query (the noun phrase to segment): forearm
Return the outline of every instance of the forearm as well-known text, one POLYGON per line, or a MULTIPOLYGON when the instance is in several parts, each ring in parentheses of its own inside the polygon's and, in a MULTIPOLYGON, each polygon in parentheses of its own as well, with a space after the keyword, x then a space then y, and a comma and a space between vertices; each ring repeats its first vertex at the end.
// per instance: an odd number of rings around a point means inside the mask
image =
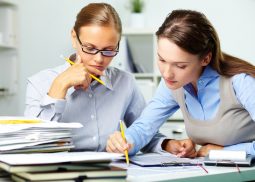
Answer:
POLYGON ((242 143, 238 144, 225 147, 224 146, 224 150, 241 150, 246 151, 247 154, 255 155, 255 141, 254 141, 250 143, 242 143))
POLYGON ((147 106, 144 110, 139 118, 126 130, 126 134, 128 142, 133 143, 134 147, 133 148, 130 152, 130 154, 134 154, 150 142, 150 141, 155 135, 164 122, 179 108, 177 104, 174 99, 173 100, 169 94, 169 90, 165 85, 165 88, 162 81, 154 97, 147 106))
POLYGON ((49 90, 48 95, 53 98, 56 99, 65 99, 66 94, 69 87, 69 86, 66 82, 62 77, 57 77, 53 82, 49 90))
POLYGON ((141 151, 145 153, 148 152, 154 152, 158 153, 163 152, 164 149, 162 147, 162 143, 166 140, 168 140, 165 135, 161 134, 162 133, 158 133, 155 135, 154 136, 148 144, 141 149, 141 151))

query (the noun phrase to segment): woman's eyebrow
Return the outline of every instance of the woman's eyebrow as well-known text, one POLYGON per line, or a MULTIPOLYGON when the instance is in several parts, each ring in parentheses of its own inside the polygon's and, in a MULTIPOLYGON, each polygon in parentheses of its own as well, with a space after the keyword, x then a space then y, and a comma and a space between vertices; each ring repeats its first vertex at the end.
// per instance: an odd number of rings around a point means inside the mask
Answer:
MULTIPOLYGON (((98 47, 97 46, 93 44, 88 42, 84 42, 83 45, 85 46, 89 46, 93 47, 97 49, 98 47)), ((117 46, 110 45, 112 46, 108 46, 101 49, 109 49, 109 48, 113 49, 117 46)))

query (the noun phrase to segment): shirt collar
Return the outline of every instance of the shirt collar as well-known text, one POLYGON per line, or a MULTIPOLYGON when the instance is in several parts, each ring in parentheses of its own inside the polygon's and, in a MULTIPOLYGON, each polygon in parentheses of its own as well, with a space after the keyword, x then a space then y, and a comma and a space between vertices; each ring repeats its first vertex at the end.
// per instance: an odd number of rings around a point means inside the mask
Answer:
POLYGON ((206 66, 202 74, 199 79, 207 79, 214 78, 219 76, 218 72, 215 70, 209 65, 207 66, 206 66))
MULTIPOLYGON (((212 80, 218 77, 219 77, 219 73, 215 70, 209 65, 207 66, 206 66, 203 72, 199 78, 197 84, 202 85, 202 87, 204 87, 212 80)), ((185 84, 184 89, 188 91, 192 90, 191 85, 191 83, 190 83, 186 85, 185 84)))
MULTIPOLYGON (((113 90, 113 84, 111 78, 111 74, 109 73, 111 73, 109 68, 106 68, 105 72, 104 70, 104 75, 100 76, 100 79, 105 83, 105 87, 106 87, 111 90, 113 90)), ((98 84, 100 84, 99 82, 98 84)))
MULTIPOLYGON (((106 68, 105 72, 104 70, 104 75, 100 76, 100 79, 106 84, 102 86, 104 86, 109 89, 112 90, 113 90, 113 84, 111 78, 111 74, 109 73, 111 73, 109 68, 106 68)), ((65 64, 59 67, 58 68, 57 70, 58 74, 62 73, 64 71, 69 67, 70 67, 70 64, 66 62, 65 64)), ((91 84, 92 87, 95 87, 102 83, 100 83, 95 80, 93 80, 91 84)), ((74 87, 72 87, 68 89, 67 94, 67 95, 71 95, 75 90, 74 87)))

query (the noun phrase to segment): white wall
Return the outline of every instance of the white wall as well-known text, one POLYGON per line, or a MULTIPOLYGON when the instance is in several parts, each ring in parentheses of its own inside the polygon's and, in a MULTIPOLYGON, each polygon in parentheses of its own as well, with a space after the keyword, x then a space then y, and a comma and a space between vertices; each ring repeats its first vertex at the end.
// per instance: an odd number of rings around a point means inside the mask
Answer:
MULTIPOLYGON (((70 40, 70 31, 73 25, 77 13, 83 6, 94 1, 70 0, 19 0, 19 20, 20 24, 19 43, 20 50, 19 53, 19 91, 17 97, 13 98, 16 103, 16 108, 9 112, 13 114, 23 114, 26 83, 26 78, 40 70, 64 63, 59 57, 60 54, 67 55, 72 52, 70 40)), ((174 9, 194 9, 202 12, 211 20, 219 34, 222 45, 222 49, 227 52, 236 56, 241 57, 255 63, 254 43, 255 39, 254 33, 255 29, 254 18, 255 20, 255 0, 225 0, 223 1, 217 0, 145 0, 145 4, 146 26, 156 29, 163 21, 168 13, 174 9)), ((129 11, 127 7, 127 0, 123 1, 117 0, 108 0, 107 2, 112 4, 118 11, 122 19, 124 27, 128 25, 129 11)), ((2 105, 0 103, 0 111, 2 105)))
POLYGON ((215 27, 219 35, 221 42, 223 52, 224 51, 252 62, 255 64, 255 48, 254 44, 255 38, 255 22, 255 0, 223 0, 225 1, 217 0, 173 0, 169 1, 165 0, 149 0, 146 4, 147 26, 160 26, 166 16, 171 10, 176 9, 191 9, 203 12, 215 27))

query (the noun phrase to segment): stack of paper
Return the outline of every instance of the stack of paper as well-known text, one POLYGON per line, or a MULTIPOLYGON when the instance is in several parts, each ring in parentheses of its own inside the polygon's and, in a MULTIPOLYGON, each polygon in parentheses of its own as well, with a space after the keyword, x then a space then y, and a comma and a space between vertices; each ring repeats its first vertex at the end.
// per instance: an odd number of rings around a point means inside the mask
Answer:
POLYGON ((37 119, 33 119, 21 117, 0 117, 0 153, 16 153, 39 152, 48 152, 65 151, 69 150, 74 147, 71 136, 71 130, 73 129, 82 127, 81 123, 61 123, 50 121, 46 121, 37 119))

